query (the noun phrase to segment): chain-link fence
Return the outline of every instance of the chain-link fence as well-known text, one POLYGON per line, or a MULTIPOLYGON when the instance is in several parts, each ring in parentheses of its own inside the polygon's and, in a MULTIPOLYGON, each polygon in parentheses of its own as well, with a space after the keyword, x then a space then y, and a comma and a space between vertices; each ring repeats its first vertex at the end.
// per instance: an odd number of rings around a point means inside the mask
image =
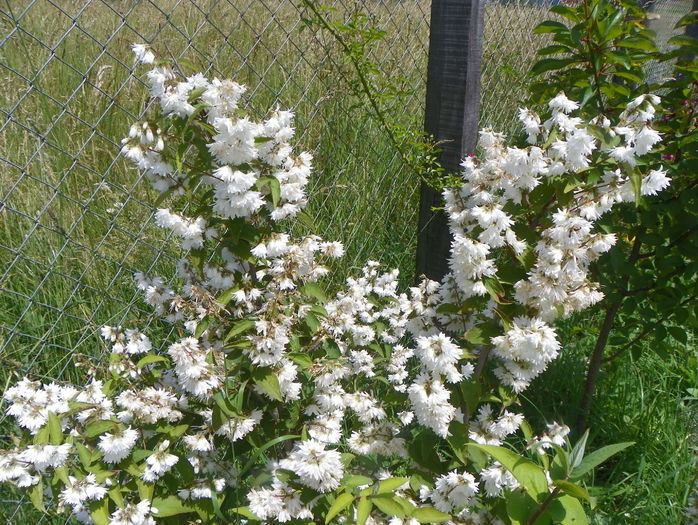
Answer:
MULTIPOLYGON (((133 271, 173 275, 177 250, 164 233, 151 224, 153 195, 126 161, 118 156, 121 138, 146 109, 145 91, 128 46, 134 42, 146 42, 190 72, 204 71, 210 76, 231 77, 248 86, 249 109, 258 114, 277 104, 296 111, 297 142, 314 153, 316 161, 309 210, 325 238, 342 240, 348 247, 347 267, 359 266, 369 257, 400 268, 411 279, 417 223, 417 181, 401 164, 399 157, 369 111, 356 104, 345 81, 347 67, 337 43, 328 34, 303 24, 304 10, 295 0, 0 0, 0 112, 0 380, 4 386, 22 373, 46 381, 78 378, 81 359, 101 355, 97 329, 103 324, 147 325, 149 315, 134 290, 133 271)), ((422 123, 429 34, 430 0, 328 0, 338 20, 360 11, 388 34, 375 47, 371 61, 406 94, 388 117, 422 123)), ((539 46, 531 30, 547 16, 548 2, 488 2, 485 17, 481 122, 505 130, 524 91, 524 76, 539 46)), ((6 487, 0 487, 0 523, 14 524, 62 522, 33 512, 28 501, 6 487)), ((663 0, 660 9, 667 27, 689 9, 686 1, 663 0)), ((0 421, 0 434, 6 434, 9 421, 0 421)))
MULTIPOLYGON (((416 233, 417 181, 410 181, 390 143, 366 110, 356 104, 345 81, 345 63, 336 42, 327 34, 304 25, 301 2, 279 0, 10 0, 0 4, 0 58, 2 77, 0 139, 2 212, 0 230, 0 380, 3 385, 24 373, 45 381, 78 378, 76 366, 84 356, 100 356, 99 326, 106 323, 144 326, 149 317, 134 289, 133 271, 144 271, 166 276, 174 274, 176 247, 151 221, 153 196, 127 161, 119 157, 120 139, 145 110, 146 98, 140 70, 134 71, 130 43, 148 42, 162 55, 175 59, 186 72, 204 71, 210 76, 231 77, 248 86, 248 108, 259 115, 276 105, 296 111, 297 142, 315 155, 315 173, 309 210, 325 238, 345 241, 350 268, 372 256, 411 274, 416 233)), ((383 77, 393 78, 407 94, 395 118, 410 114, 422 121, 428 41, 429 1, 383 2, 345 0, 328 3, 338 21, 360 10, 388 35, 374 48, 372 58, 383 77)), ((3 486, 0 493, 0 523, 54 522, 33 512, 28 501, 3 486)))

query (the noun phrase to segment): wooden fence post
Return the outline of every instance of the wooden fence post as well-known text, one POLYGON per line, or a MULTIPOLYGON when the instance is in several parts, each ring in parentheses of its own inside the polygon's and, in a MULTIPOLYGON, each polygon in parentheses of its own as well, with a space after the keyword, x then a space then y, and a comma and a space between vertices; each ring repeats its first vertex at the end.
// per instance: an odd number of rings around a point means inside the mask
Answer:
MULTIPOLYGON (((440 162, 447 173, 458 172, 463 155, 473 153, 477 140, 477 129, 479 116, 484 0, 432 0, 426 100, 425 130, 441 143, 440 162)), ((442 211, 433 212, 431 208, 443 206, 441 195, 422 182, 420 193, 420 210, 416 268, 418 279, 422 274, 438 282, 448 271, 448 258, 450 239, 446 217, 442 211)))

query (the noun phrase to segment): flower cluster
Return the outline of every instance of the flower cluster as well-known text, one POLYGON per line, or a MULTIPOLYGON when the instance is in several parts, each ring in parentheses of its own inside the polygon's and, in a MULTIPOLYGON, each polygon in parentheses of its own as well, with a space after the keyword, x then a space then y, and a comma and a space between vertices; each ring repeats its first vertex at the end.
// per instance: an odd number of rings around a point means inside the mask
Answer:
MULTIPOLYGON (((519 490, 531 493, 530 482, 518 478, 504 441, 524 427, 524 417, 515 411, 516 397, 561 352, 552 321, 598 302, 603 295, 587 277, 588 266, 615 243, 614 235, 595 232, 594 221, 613 205, 661 190, 669 181, 660 169, 638 179, 628 171, 638 167, 615 150, 614 137, 622 137, 635 156, 645 154, 660 138, 649 127, 654 99, 650 96, 629 106, 621 124, 586 122, 570 115, 578 105, 561 94, 550 102, 551 117, 544 122, 530 110, 520 111, 530 147, 506 147, 503 134, 481 132, 481 156, 464 161, 462 185, 444 193, 453 241, 447 277, 440 283, 426 280, 402 292, 396 271, 385 271, 373 260, 330 295, 319 283, 328 272, 327 261, 343 256, 343 245, 312 235, 293 237, 279 221, 301 214, 312 160, 308 153, 294 154, 288 141, 293 137, 292 113, 275 110, 256 123, 240 109, 245 88, 231 81, 193 75, 182 81, 145 46, 133 46, 138 61, 155 65, 148 75, 151 96, 160 104, 154 118, 132 126, 122 153, 144 171, 157 190, 175 197, 186 194, 187 212, 160 209, 155 222, 181 238, 186 257, 178 264, 178 285, 137 273, 137 286, 162 320, 175 326, 176 340, 159 345, 137 330, 104 326, 101 337, 111 348, 108 373, 82 388, 24 380, 6 391, 7 411, 28 434, 14 449, 0 454, 0 479, 22 487, 37 486, 50 470, 56 474, 45 490, 84 523, 153 525, 161 517, 180 516, 209 522, 224 513, 252 522, 333 519, 372 525, 430 523, 505 523, 498 499, 519 490), (567 187, 557 201, 536 205, 552 185, 567 187)), ((530 468, 541 475, 543 492, 554 482, 549 472, 532 461, 547 454, 564 454, 566 427, 552 423, 544 435, 526 437, 530 468)))

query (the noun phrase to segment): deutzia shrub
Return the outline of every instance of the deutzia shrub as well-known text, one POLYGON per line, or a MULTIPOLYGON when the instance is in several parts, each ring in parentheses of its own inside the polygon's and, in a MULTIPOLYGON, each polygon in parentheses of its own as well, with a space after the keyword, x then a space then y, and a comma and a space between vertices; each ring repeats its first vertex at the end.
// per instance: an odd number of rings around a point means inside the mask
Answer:
POLYGON ((615 243, 615 233, 596 231, 595 221, 615 205, 659 192, 670 182, 661 169, 643 171, 620 148, 632 148, 635 160, 661 139, 650 127, 657 97, 641 97, 614 123, 604 120, 586 122, 572 115, 578 105, 561 93, 550 102, 547 120, 524 109, 520 114, 530 146, 510 147, 501 133, 481 131, 478 156, 464 160, 461 184, 444 192, 453 240, 448 274, 441 283, 426 280, 401 293, 397 274, 372 261, 330 296, 321 283, 329 260, 343 256, 343 246, 315 235, 290 236, 291 220, 302 220, 312 156, 292 150, 293 114, 276 109, 257 122, 241 110, 242 85, 197 74, 182 80, 145 46, 133 46, 138 60, 154 64, 147 77, 155 106, 148 120, 133 124, 122 153, 142 170, 163 199, 174 196, 172 208, 158 210, 155 221, 181 240, 183 252, 176 286, 159 277, 137 274, 137 285, 158 316, 174 327, 175 339, 156 344, 138 330, 109 325, 101 330, 112 357, 88 385, 41 384, 25 378, 5 392, 6 411, 25 432, 14 448, 0 454, 0 480, 28 489, 37 508, 49 501, 86 524, 225 523, 491 524, 530 523, 538 517, 564 523, 586 523, 582 501, 589 496, 576 482, 610 452, 584 459, 584 438, 571 448, 567 427, 554 422, 536 437, 519 411, 517 397, 562 351, 552 321, 598 303, 603 293, 588 278, 588 267, 615 243))

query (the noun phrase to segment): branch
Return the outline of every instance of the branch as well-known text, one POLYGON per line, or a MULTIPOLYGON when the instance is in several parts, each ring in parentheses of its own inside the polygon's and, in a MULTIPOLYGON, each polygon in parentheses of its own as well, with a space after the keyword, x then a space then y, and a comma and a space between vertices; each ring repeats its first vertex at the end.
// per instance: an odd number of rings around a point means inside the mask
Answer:
POLYGON ((557 486, 549 495, 546 499, 537 510, 526 523, 525 525, 534 525, 536 521, 543 513, 552 502, 560 490, 557 486))
MULTIPOLYGON (((616 359, 636 343, 643 339, 651 333, 668 318, 675 313, 674 309, 655 322, 649 327, 644 330, 641 333, 610 356, 602 360, 603 365, 616 359)), ((688 303, 698 299, 698 295, 694 295, 677 304, 677 307, 685 306, 688 303)))

